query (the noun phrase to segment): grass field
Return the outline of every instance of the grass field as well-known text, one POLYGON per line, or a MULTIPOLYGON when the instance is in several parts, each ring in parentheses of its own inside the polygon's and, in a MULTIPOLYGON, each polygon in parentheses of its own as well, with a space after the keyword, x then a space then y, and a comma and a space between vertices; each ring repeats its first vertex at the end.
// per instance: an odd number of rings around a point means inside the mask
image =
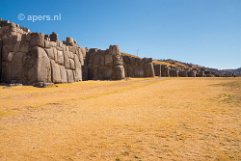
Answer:
POLYGON ((29 86, 22 86, 14 87, 0 86, 0 161, 85 161, 89 160, 98 161, 102 160, 119 161, 141 161, 172 160, 183 161, 187 160, 194 161, 223 161, 228 160, 241 161, 241 78, 152 78, 150 79, 132 79, 120 81, 89 81, 70 84, 60 84, 50 88, 36 88, 29 86))

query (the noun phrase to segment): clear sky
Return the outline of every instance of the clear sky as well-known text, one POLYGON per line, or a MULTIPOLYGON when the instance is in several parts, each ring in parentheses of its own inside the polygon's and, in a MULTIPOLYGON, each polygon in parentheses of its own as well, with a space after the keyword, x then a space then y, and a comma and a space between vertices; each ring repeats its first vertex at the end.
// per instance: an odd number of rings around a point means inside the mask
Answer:
POLYGON ((0 11, 0 17, 29 28, 34 32, 42 32, 48 34, 54 31, 58 33, 61 40, 68 36, 74 37, 78 44, 84 47, 95 47, 103 49, 108 48, 109 44, 116 44, 120 45, 122 51, 141 56, 142 57, 150 57, 164 59, 169 58, 201 65, 218 68, 234 68, 241 67, 241 0, 1 0, 0 11), (28 15, 52 15, 61 14, 61 21, 38 21, 34 22, 25 20, 28 15), (26 17, 22 21, 17 18, 19 13, 23 13, 26 17))

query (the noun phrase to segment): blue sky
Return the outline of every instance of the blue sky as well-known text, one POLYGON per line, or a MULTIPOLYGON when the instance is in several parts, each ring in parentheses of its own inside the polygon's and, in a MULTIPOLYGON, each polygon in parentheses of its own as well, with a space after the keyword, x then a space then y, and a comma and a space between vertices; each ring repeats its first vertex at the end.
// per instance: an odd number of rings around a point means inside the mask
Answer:
POLYGON ((78 44, 84 47, 95 47, 103 49, 108 48, 109 44, 116 44, 120 45, 122 51, 134 54, 139 50, 138 56, 165 59, 169 58, 201 65, 218 68, 234 68, 241 67, 241 0, 43 0, 39 1, 35 0, 25 0, 21 1, 17 0, 1 0, 0 13, 0 17, 29 28, 34 32, 41 32, 49 34, 53 31, 57 32, 61 40, 68 36, 74 37, 78 44), (40 21, 34 22, 25 20, 21 21, 16 17, 20 13, 27 15, 51 15, 61 14, 61 21, 40 21))

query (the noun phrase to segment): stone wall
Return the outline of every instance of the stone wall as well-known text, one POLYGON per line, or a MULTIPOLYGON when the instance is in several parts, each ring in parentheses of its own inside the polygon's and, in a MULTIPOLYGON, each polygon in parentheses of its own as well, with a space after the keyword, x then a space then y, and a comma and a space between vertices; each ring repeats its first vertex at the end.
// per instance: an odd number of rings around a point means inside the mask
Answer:
POLYGON ((156 63, 153 64, 154 68, 155 76, 161 77, 161 64, 154 64, 156 63))
POLYGON ((120 51, 119 47, 115 45, 111 45, 108 50, 92 49, 80 48, 71 37, 67 37, 65 41, 59 41, 57 33, 54 33, 47 35, 40 33, 34 33, 27 29, 10 22, 0 20, 0 47, 1 51, 0 58, 0 76, 1 82, 8 83, 13 83, 32 84, 41 82, 42 83, 64 83, 75 82, 83 80, 120 80, 126 77, 151 77, 155 76, 153 64, 151 58, 140 58, 123 55, 120 51))
POLYGON ((169 71, 170 75, 170 77, 179 77, 179 69, 174 67, 170 67, 169 71))
POLYGON ((179 76, 182 77, 188 77, 188 71, 185 69, 179 71, 179 76))
POLYGON ((196 77, 197 75, 197 71, 192 69, 188 71, 188 77, 196 77))
POLYGON ((65 42, 59 41, 55 32, 50 35, 45 35, 41 33, 33 33, 28 30, 8 21, 0 21, 0 29, 1 51, 1 81, 7 83, 14 83, 31 84, 39 82, 54 83, 60 83, 80 81, 82 80, 82 68, 81 68, 84 64, 84 59, 86 52, 84 48, 80 48, 73 40, 72 38, 67 38, 65 42))
POLYGON ((116 45, 110 45, 109 49, 105 50, 96 49, 96 48, 88 50, 86 58, 87 74, 87 79, 90 80, 117 80, 124 79, 125 77, 125 73, 123 63, 122 55, 121 55, 119 47, 116 45))
POLYGON ((111 45, 108 50, 102 50, 94 48, 95 49, 89 49, 87 53, 86 60, 87 67, 88 71, 87 73, 88 77, 87 79, 92 80, 118 80, 123 79, 126 77, 153 77, 155 76, 154 69, 152 61, 152 59, 148 58, 140 58, 129 55, 128 55, 121 53, 119 47, 115 45, 111 45))
POLYGON ((2 44, 2 40, 0 38, 0 83, 2 80, 2 49, 3 45, 2 44))
POLYGON ((123 58, 125 71, 125 77, 154 77, 155 75, 153 63, 151 58, 142 58, 136 57, 129 55, 123 54, 123 58))
POLYGON ((126 77, 152 77, 156 76, 167 77, 201 77, 206 76, 210 77, 215 76, 231 76, 229 75, 225 75, 225 72, 221 73, 217 70, 209 68, 198 68, 189 65, 189 67, 185 68, 173 65, 155 64, 151 58, 140 58, 129 54, 121 53, 119 47, 115 45, 110 45, 109 49, 106 50, 81 48, 76 43, 73 38, 67 37, 65 41, 59 41, 56 32, 49 35, 32 32, 28 29, 7 21, 0 19, 0 82, 9 83, 20 83, 24 84, 45 83, 64 83, 75 82, 83 80, 120 80, 126 77))
POLYGON ((169 66, 165 65, 161 65, 161 76, 164 77, 170 77, 170 73, 169 66))

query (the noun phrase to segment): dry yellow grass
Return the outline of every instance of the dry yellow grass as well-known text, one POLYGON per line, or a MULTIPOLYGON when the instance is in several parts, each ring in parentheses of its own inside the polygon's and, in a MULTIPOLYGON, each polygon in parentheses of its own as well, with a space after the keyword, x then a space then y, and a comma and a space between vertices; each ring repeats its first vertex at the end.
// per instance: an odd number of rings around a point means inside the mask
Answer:
POLYGON ((203 161, 212 160, 241 160, 241 78, 169 78, 161 79, 155 78, 153 79, 135 79, 120 81, 92 81, 69 84, 62 84, 57 87, 42 89, 31 87, 0 87, 0 161, 47 161, 110 160, 114 161, 121 160, 140 160, 144 161, 165 160, 198 160, 203 161))

